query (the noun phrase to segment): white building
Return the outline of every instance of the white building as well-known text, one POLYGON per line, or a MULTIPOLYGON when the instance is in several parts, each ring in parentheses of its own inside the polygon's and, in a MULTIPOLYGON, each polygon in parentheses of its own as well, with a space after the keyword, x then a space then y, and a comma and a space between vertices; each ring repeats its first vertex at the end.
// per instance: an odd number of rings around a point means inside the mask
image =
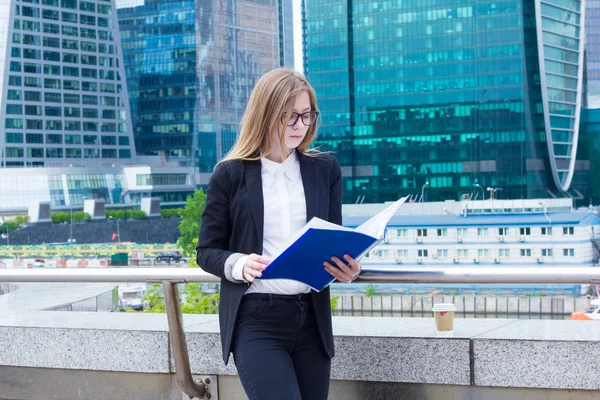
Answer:
MULTIPOLYGON (((456 202, 449 208, 446 203, 416 203, 403 205, 398 213, 389 223, 386 238, 364 258, 363 265, 384 267, 401 265, 406 266, 495 266, 513 267, 536 266, 589 266, 596 263, 600 254, 597 242, 600 232, 600 216, 590 211, 572 211, 571 199, 553 199, 549 200, 494 200, 494 207, 491 200, 456 202), (445 210, 440 213, 428 215, 427 210, 445 210)), ((368 215, 355 215, 361 213, 359 206, 349 205, 344 208, 344 226, 356 227, 367 219, 368 215)), ((371 215, 383 205, 369 205, 372 209, 371 215)))
POLYGON ((0 167, 17 167, 106 166, 130 164, 135 157, 130 113, 115 5, 113 0, 5 0, 0 5, 0 130, 0 167))

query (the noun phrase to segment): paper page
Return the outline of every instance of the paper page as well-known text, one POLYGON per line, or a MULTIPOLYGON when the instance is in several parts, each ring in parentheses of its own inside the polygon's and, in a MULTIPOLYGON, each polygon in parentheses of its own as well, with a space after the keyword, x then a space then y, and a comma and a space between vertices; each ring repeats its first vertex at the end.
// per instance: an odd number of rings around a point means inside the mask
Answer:
POLYGON ((356 228, 355 231, 371 236, 378 239, 383 239, 385 235, 385 230, 389 221, 395 214, 399 208, 406 200, 408 196, 407 196, 400 199, 356 228))

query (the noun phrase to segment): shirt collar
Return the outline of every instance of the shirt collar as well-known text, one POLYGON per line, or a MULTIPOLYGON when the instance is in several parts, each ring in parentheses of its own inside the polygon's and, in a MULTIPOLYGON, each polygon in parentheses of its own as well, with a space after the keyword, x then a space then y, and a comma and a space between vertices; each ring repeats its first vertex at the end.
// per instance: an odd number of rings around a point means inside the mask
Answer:
POLYGON ((261 161, 263 173, 263 179, 268 180, 267 184, 270 184, 278 171, 282 171, 284 174, 286 176, 293 181, 297 181, 301 179, 301 175, 300 170, 298 157, 295 149, 282 163, 278 163, 270 160, 265 157, 261 158, 261 161))

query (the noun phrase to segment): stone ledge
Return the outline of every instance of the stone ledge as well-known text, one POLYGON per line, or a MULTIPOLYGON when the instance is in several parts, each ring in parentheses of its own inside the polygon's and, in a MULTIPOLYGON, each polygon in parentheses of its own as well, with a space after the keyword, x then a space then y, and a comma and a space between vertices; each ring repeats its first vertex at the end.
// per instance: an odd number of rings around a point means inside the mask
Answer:
MULTIPOLYGON (((576 389, 600 389, 591 367, 600 359, 600 332, 595 321, 542 321, 495 319, 457 319, 454 338, 436 337, 433 318, 353 317, 334 317, 336 356, 333 363, 332 379, 350 381, 395 382, 454 385, 465 386, 576 389)), ((0 344, 0 366, 76 369, 125 372, 172 373, 174 369, 169 346, 166 315, 117 313, 26 312, 28 313, 0 313, 0 335, 12 338, 0 344)), ((221 357, 217 315, 185 315, 184 322, 193 374, 236 375, 233 362, 224 367, 221 357)))

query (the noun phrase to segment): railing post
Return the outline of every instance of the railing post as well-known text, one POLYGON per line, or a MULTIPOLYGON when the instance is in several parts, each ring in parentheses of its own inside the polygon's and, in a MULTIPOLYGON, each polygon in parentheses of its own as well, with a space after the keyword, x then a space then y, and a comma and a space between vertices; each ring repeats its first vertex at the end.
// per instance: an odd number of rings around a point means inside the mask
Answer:
POLYGON ((186 340, 183 325, 179 294, 176 282, 166 281, 162 282, 169 329, 170 342, 172 347, 175 366, 175 374, 178 385, 183 392, 191 398, 211 398, 207 390, 207 385, 204 383, 197 384, 192 377, 186 340))

